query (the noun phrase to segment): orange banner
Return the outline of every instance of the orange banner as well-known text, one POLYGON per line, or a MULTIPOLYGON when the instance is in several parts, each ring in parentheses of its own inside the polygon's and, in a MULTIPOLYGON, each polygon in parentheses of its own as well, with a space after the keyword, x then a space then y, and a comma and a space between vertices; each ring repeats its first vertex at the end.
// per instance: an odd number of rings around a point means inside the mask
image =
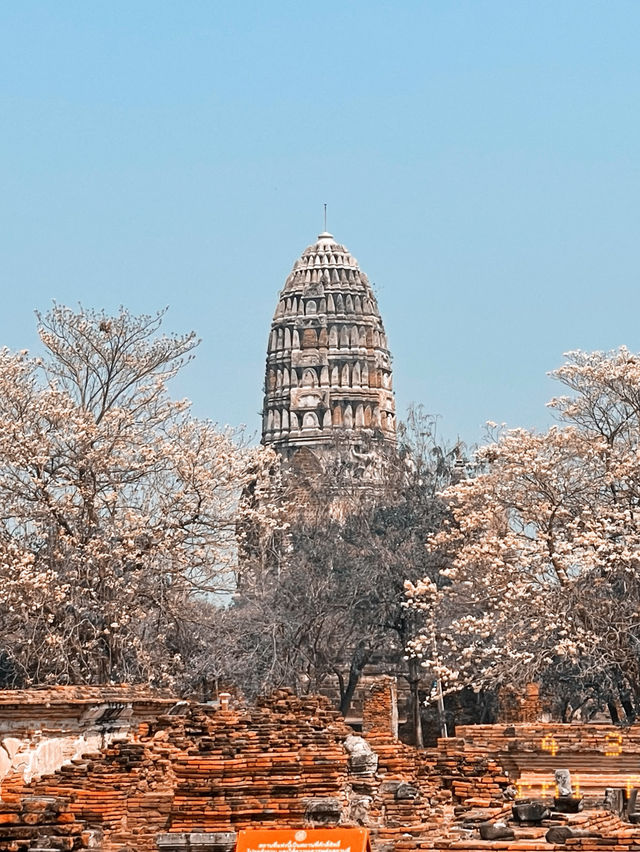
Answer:
POLYGON ((369 837, 368 830, 363 828, 328 828, 324 829, 255 829, 241 830, 238 834, 236 852, 370 852, 369 837))

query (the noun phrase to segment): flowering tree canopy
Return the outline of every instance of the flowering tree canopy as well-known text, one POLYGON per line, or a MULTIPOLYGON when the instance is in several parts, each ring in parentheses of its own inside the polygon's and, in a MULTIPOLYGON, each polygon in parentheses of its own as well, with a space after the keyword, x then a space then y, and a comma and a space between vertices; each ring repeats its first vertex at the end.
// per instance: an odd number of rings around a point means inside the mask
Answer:
POLYGON ((494 442, 478 451, 478 475, 450 487, 446 493, 453 514, 445 530, 431 539, 428 546, 448 564, 437 577, 406 585, 410 604, 426 612, 428 625, 412 649, 450 690, 470 684, 477 688, 537 680, 562 688, 574 704, 589 696, 607 703, 615 716, 622 711, 632 719, 640 709, 640 358, 624 348, 610 353, 569 352, 565 364, 552 375, 569 389, 569 393, 550 402, 562 421, 542 435, 522 429, 495 432, 494 442))
POLYGON ((167 336, 158 332, 164 314, 134 317, 122 308, 116 316, 55 306, 48 314, 38 315, 40 336, 47 352, 41 360, 4 349, 0 353, 0 672, 5 683, 64 682, 152 679, 164 681, 184 665, 179 653, 179 634, 204 599, 231 586, 234 570, 236 513, 239 494, 256 462, 255 454, 241 447, 235 435, 191 416, 188 402, 171 400, 166 386, 198 344, 194 334, 167 336))

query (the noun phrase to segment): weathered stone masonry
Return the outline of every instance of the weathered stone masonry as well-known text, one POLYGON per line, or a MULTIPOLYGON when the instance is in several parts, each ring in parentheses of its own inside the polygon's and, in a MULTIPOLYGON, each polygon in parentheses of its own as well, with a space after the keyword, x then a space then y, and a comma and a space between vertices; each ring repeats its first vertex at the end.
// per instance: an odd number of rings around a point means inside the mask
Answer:
POLYGON ((395 433, 395 405, 392 387, 391 360, 386 337, 376 300, 366 275, 361 271, 355 258, 327 232, 319 235, 316 243, 308 247, 296 262, 281 291, 271 327, 267 351, 262 432, 263 443, 274 446, 288 458, 303 447, 312 450, 333 445, 337 434, 344 433, 356 439, 359 432, 378 433, 381 437, 393 440, 395 433))

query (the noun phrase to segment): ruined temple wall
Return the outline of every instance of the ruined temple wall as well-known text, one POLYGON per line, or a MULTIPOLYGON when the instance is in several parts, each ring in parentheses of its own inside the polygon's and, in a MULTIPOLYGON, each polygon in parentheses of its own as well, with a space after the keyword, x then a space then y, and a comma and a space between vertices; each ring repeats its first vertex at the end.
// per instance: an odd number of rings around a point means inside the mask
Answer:
POLYGON ((97 751, 115 739, 134 735, 139 725, 176 703, 175 697, 151 693, 147 688, 125 685, 100 687, 62 686, 21 690, 0 690, 0 787, 4 778, 9 775, 19 776, 26 781, 48 774, 88 752, 97 751))
POLYGON ((20 778, 7 779, 2 792, 4 803, 15 808, 26 797, 47 797, 66 802, 78 823, 104 834, 101 847, 106 852, 129 849, 146 852, 156 849, 156 838, 163 833, 234 832, 241 828, 335 824, 367 825, 376 838, 425 833, 435 808, 442 805, 442 794, 432 777, 433 761, 425 761, 424 755, 398 742, 390 732, 378 728, 371 743, 355 735, 324 698, 300 699, 283 690, 257 707, 220 710, 192 706, 185 717, 161 717, 134 741, 115 743, 27 786, 20 778))
MULTIPOLYGON (((375 852, 488 849, 536 852, 555 848, 544 842, 545 827, 520 828, 513 843, 497 844, 479 839, 474 828, 480 821, 504 819, 511 814, 507 788, 517 772, 523 784, 527 777, 552 780, 554 768, 581 760, 599 772, 598 760, 608 761, 612 776, 597 776, 609 786, 625 786, 623 757, 640 767, 640 725, 624 731, 605 725, 565 725, 525 724, 458 727, 456 737, 438 741, 437 749, 417 750, 398 741, 393 734, 393 683, 383 681, 367 695, 365 737, 357 736, 323 697, 300 698, 283 689, 252 708, 184 704, 179 709, 184 715, 159 715, 140 724, 134 734, 75 760, 48 776, 28 783, 16 773, 4 779, 0 804, 0 850, 26 851, 34 841, 41 848, 94 848, 109 852, 146 852, 189 848, 189 838, 204 837, 202 849, 232 850, 235 833, 241 828, 334 825, 362 825, 370 829, 375 852)), ((588 828, 595 838, 576 838, 571 844, 585 850, 610 848, 625 852, 640 848, 640 831, 601 810, 601 790, 590 805, 600 808, 575 817, 574 825, 588 828)))

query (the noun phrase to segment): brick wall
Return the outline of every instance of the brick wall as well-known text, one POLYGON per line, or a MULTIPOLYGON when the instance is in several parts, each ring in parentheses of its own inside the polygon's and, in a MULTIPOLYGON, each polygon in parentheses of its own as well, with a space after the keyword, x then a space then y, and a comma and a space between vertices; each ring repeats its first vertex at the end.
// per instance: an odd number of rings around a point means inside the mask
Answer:
MULTIPOLYGON (((418 751, 397 741, 392 732, 393 706, 391 684, 385 682, 371 693, 366 737, 357 737, 324 697, 299 698, 284 689, 253 707, 230 706, 224 709, 184 703, 177 715, 160 715, 141 724, 135 734, 72 761, 47 777, 27 783, 19 775, 5 777, 0 805, 0 850, 9 851, 95 848, 108 852, 149 852, 153 850, 208 849, 227 852, 238 829, 254 827, 297 827, 334 824, 365 825, 371 832, 374 852, 485 849, 536 852, 551 849, 544 839, 546 827, 515 827, 512 842, 481 841, 476 834, 479 822, 509 818, 511 804, 505 793, 510 784, 553 778, 554 767, 590 768, 595 780, 611 786, 625 786, 629 765, 640 769, 640 725, 622 731, 608 725, 546 725, 542 723, 459 727, 455 737, 439 741, 436 749, 418 751)), ((599 787, 589 804, 592 809, 569 819, 591 837, 577 837, 567 842, 584 850, 640 851, 640 831, 602 810, 599 787)), ((541 793, 523 788, 524 795, 541 793)))

